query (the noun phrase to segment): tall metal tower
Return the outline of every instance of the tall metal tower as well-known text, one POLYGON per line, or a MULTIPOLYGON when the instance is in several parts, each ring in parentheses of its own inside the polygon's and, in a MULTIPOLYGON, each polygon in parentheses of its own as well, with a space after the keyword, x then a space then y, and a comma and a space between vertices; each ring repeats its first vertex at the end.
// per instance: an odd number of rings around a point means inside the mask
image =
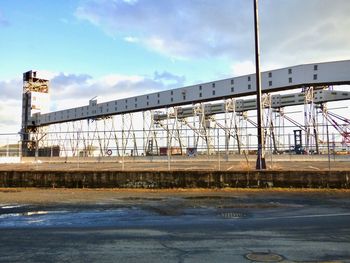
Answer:
POLYGON ((23 73, 23 84, 22 107, 22 117, 21 134, 22 156, 34 156, 37 145, 36 139, 31 138, 31 133, 36 131, 36 127, 33 126, 36 113, 41 113, 49 111, 49 81, 45 79, 37 78, 37 72, 32 70, 27 72, 23 73))

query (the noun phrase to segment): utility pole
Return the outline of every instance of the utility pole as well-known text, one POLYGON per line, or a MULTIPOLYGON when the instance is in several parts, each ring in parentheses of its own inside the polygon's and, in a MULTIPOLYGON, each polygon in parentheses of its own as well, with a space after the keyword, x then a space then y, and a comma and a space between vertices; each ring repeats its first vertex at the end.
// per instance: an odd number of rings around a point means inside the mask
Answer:
POLYGON ((264 150, 263 144, 264 140, 263 136, 262 117, 261 93, 261 84, 260 61, 260 57, 259 34, 259 30, 258 7, 258 0, 254 0, 254 20, 255 42, 255 53, 256 75, 256 83, 257 105, 257 124, 258 144, 258 148, 256 165, 256 169, 259 170, 266 169, 265 155, 264 150))

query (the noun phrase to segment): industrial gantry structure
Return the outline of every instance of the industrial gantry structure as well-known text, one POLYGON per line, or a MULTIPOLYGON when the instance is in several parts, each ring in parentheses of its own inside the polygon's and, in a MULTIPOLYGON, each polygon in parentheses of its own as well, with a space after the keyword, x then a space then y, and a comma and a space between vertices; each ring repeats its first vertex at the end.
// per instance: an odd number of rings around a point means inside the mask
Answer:
MULTIPOLYGON (((185 154, 189 155, 222 153, 227 156, 231 154, 244 154, 256 152, 256 117, 249 115, 256 111, 255 86, 256 78, 254 74, 230 78, 158 92, 100 103, 95 99, 90 100, 88 105, 49 113, 49 81, 38 77, 36 71, 30 71, 23 74, 23 100, 21 138, 22 144, 22 156, 125 156, 185 154)), ((350 92, 335 90, 333 86, 350 85, 350 60, 333 62, 306 64, 262 72, 264 148, 275 154, 290 152, 308 154, 322 154, 330 145, 328 126, 339 135, 340 140, 332 139, 333 147, 336 143, 344 148, 350 143, 350 119, 331 112, 327 107, 327 102, 350 100, 350 92), (293 118, 284 108, 304 104, 303 120, 293 118)))

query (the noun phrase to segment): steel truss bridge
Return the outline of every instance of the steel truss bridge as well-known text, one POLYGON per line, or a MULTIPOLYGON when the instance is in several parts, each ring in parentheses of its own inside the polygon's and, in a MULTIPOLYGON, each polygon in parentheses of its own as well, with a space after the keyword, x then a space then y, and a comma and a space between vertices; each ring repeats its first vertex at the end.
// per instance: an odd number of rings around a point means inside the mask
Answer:
MULTIPOLYGON (((57 155, 53 149, 59 149, 59 156, 107 156, 177 154, 194 153, 213 154, 222 152, 226 154, 255 152, 256 146, 256 117, 252 116, 256 110, 256 99, 251 96, 255 94, 255 75, 253 74, 220 80, 127 98, 100 103, 95 99, 90 100, 88 105, 54 112, 42 113, 49 105, 49 81, 38 77, 36 71, 30 71, 23 74, 22 141, 22 156, 57 155)), ((327 107, 327 102, 350 100, 350 92, 335 90, 333 86, 350 85, 350 61, 341 61, 300 65, 269 71, 262 73, 264 130, 264 148, 272 153, 288 152, 297 144, 303 148, 304 153, 324 153, 329 147, 330 143, 345 148, 350 144, 350 119, 334 113, 327 107), (303 105, 303 117, 295 119, 286 108, 303 105), (301 132, 293 134, 294 129, 301 132)))

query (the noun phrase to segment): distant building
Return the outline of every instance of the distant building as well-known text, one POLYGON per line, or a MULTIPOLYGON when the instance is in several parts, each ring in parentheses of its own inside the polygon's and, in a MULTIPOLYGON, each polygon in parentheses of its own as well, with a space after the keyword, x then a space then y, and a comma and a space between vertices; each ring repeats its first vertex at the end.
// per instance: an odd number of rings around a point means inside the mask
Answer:
POLYGON ((0 146, 0 157, 18 157, 20 152, 20 145, 18 144, 8 144, 6 145, 0 146))

